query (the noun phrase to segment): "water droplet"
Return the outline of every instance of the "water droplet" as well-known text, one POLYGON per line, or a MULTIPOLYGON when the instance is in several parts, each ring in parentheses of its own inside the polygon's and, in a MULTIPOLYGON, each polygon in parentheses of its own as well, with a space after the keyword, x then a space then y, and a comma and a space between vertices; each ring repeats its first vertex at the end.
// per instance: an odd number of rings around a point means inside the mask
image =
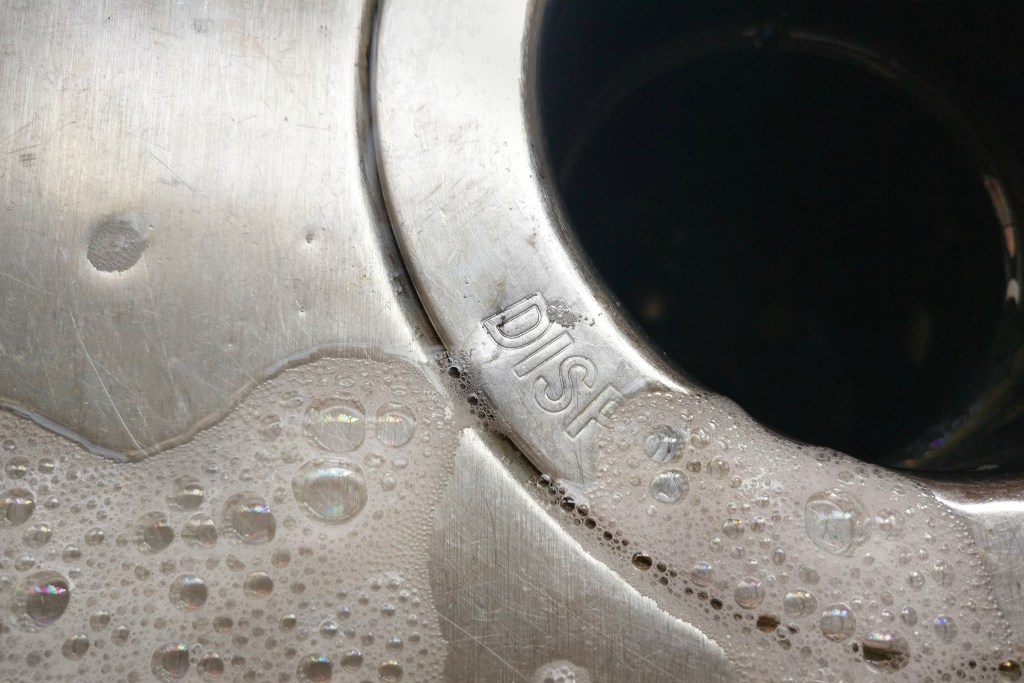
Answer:
POLYGON ((12 615, 17 619, 17 624, 25 630, 34 631, 39 628, 49 626, 63 615, 68 605, 71 594, 68 580, 56 572, 47 570, 31 574, 22 580, 12 595, 10 605, 12 615))
POLYGON ((155 651, 152 657, 152 672, 159 679, 163 681, 171 681, 183 678, 187 675, 189 667, 189 652, 187 644, 172 643, 163 646, 155 651))
POLYGON ((205 582, 201 577, 190 575, 179 575, 172 580, 169 590, 169 598, 172 604, 179 609, 189 611, 201 608, 207 600, 208 590, 205 582))
POLYGON ((939 639, 943 642, 950 642, 956 639, 958 630, 955 621, 952 617, 944 615, 938 615, 932 622, 934 632, 939 639))
POLYGON ((204 654, 199 660, 196 669, 200 676, 204 680, 215 680, 221 677, 225 670, 224 662, 221 656, 217 652, 204 654))
POLYGON ((350 669, 356 669, 362 666, 363 660, 363 654, 357 649, 351 649, 343 654, 340 661, 343 666, 350 669))
POLYGON ((381 664, 378 669, 378 675, 382 681, 392 682, 401 680, 404 672, 402 667, 397 661, 389 660, 381 664))
POLYGON ((325 683, 331 679, 333 672, 333 663, 326 655, 309 655, 301 659, 297 668, 297 676, 299 680, 308 683, 325 683))
POLYGON ((783 601, 783 607, 786 615, 795 618, 809 616, 817 611, 817 601, 813 593, 805 590, 794 590, 786 594, 783 601))
POLYGON ((198 509, 203 503, 205 494, 205 490, 202 484, 190 478, 181 478, 175 482, 173 491, 166 498, 168 504, 171 509, 178 511, 192 511, 198 509))
POLYGON ((712 565, 706 562, 697 562, 690 571, 690 577, 693 583, 698 586, 705 587, 711 585, 714 580, 714 569, 712 565))
POLYGON ((184 525, 181 532, 181 538, 188 545, 192 547, 211 547, 217 543, 218 534, 214 520, 205 514, 198 514, 191 517, 184 525))
POLYGON ((842 604, 836 604, 825 608, 822 612, 819 621, 820 630, 826 638, 835 641, 844 641, 850 637, 856 627, 856 620, 850 608, 842 604))
POLYGON ((385 403, 378 410, 376 416, 376 437, 382 443, 391 447, 399 447, 409 442, 415 433, 416 420, 411 410, 399 403, 385 403))
POLYGON ((365 411, 360 403, 353 398, 331 397, 317 401, 307 410, 304 420, 304 431, 308 439, 316 445, 326 450, 340 453, 354 450, 363 443, 365 436, 365 411))
POLYGON ((909 663, 910 657, 909 647, 905 639, 895 632, 883 629, 870 632, 864 638, 862 642, 862 653, 864 660, 870 668, 876 671, 886 672, 899 670, 903 668, 909 663))
POLYGON ((685 497, 689 490, 689 483, 684 472, 675 468, 658 473, 652 480, 649 489, 650 495, 657 501, 664 504, 670 504, 677 503, 685 497))
POLYGON ((808 536, 819 548, 833 554, 850 554, 867 540, 866 514, 858 501, 851 496, 837 489, 820 492, 810 497, 805 505, 805 525, 808 536))
POLYGON ((734 600, 738 606, 748 609, 753 609, 759 606, 765 598, 765 590, 761 582, 757 578, 747 577, 740 581, 734 591, 734 600))
POLYGON ((250 491, 244 491, 231 496, 226 502, 222 512, 221 525, 227 535, 232 539, 247 545, 263 544, 273 539, 276 532, 276 521, 267 503, 260 495, 250 491))
POLYGON ((262 598, 266 597, 272 593, 274 586, 272 578, 267 573, 260 571, 252 572, 245 577, 243 584, 243 590, 247 596, 257 598, 262 598))
POLYGON ((27 521, 33 513, 35 508, 35 502, 34 495, 26 489, 20 488, 12 488, 0 495, 0 528, 19 525, 27 521))
POLYGON ((1024 675, 1024 669, 1018 661, 1014 660, 1006 660, 998 665, 998 670, 1002 678, 1011 681, 1019 681, 1024 675))
POLYGON ((296 473, 292 480, 292 490, 296 500, 307 515, 318 521, 330 524, 340 524, 353 518, 362 510, 367 501, 367 489, 362 470, 358 465, 346 461, 330 459, 323 459, 310 462, 302 466, 296 473))
POLYGON ((269 414, 261 417, 256 431, 259 438, 268 442, 276 440, 283 432, 284 425, 280 416, 276 414, 269 414))
POLYGON ((722 530, 725 536, 732 539, 736 539, 743 535, 744 531, 744 524, 740 519, 730 518, 723 523, 722 530))
POLYGON ((142 515, 134 524, 134 542, 137 548, 144 554, 154 554, 165 549, 174 541, 174 529, 170 526, 167 516, 162 512, 152 512, 142 515))
POLYGON ((683 448, 683 435, 675 429, 666 425, 656 427, 644 440, 644 451, 655 463, 667 463, 677 460, 683 448))
POLYGON ((47 524, 46 523, 35 524, 26 529, 22 537, 23 541, 27 546, 35 548, 41 547, 50 541, 52 534, 52 528, 47 524))
POLYGON ((915 589, 919 589, 923 587, 926 581, 924 575, 917 571, 913 571, 908 574, 907 582, 910 587, 915 589))
POLYGON ((90 646, 90 642, 87 636, 83 634, 78 634, 70 637, 63 643, 61 650, 62 655, 66 658, 72 660, 77 660, 84 656, 87 652, 90 646))

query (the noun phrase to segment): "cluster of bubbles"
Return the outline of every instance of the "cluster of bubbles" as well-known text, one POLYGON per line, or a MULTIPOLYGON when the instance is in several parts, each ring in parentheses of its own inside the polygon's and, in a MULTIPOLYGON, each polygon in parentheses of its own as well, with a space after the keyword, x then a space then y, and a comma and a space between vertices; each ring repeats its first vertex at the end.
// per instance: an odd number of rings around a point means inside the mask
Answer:
POLYGON ((285 371, 254 389, 222 422, 186 443, 142 462, 118 463, 99 457, 13 413, 0 411, 0 492, 0 680, 201 680, 395 681, 441 679, 446 652, 428 576, 427 561, 432 509, 447 483, 459 431, 448 402, 419 370, 400 363, 350 359, 322 359, 285 371))
POLYGON ((543 475, 532 480, 542 500, 572 533, 603 562, 631 567, 622 575, 670 612, 684 618, 718 641, 735 643, 744 636, 748 645, 727 651, 743 677, 783 681, 853 681, 891 673, 901 680, 1019 680, 1022 672, 971 538, 960 522, 926 491, 905 478, 825 450, 794 446, 756 427, 729 402, 711 397, 654 392, 633 399, 614 414, 611 428, 600 440, 597 480, 582 499, 577 489, 543 475))

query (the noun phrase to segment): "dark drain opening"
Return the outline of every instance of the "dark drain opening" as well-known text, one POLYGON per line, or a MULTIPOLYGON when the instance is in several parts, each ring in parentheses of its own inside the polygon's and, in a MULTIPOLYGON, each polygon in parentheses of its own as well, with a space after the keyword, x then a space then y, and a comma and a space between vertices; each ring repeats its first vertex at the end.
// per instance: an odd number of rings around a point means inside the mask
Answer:
MULTIPOLYGON (((761 423, 798 440, 832 447, 877 462, 947 468, 958 463, 919 460, 922 455, 943 445, 1006 373, 993 350, 1006 340, 1008 271, 1003 225, 974 151, 938 112, 897 78, 886 78, 866 66, 761 28, 691 34, 691 49, 659 51, 610 39, 600 59, 614 64, 614 49, 627 50, 604 78, 595 78, 585 105, 548 116, 552 106, 573 107, 556 88, 573 79, 573 70, 593 70, 575 37, 561 47, 552 39, 544 45, 540 83, 550 161, 576 234, 609 286, 654 341, 698 382, 737 401, 761 423)), ((585 15, 591 50, 601 24, 591 11, 585 15)), ((1019 325, 1011 323, 1010 345, 1017 345, 1019 325)))

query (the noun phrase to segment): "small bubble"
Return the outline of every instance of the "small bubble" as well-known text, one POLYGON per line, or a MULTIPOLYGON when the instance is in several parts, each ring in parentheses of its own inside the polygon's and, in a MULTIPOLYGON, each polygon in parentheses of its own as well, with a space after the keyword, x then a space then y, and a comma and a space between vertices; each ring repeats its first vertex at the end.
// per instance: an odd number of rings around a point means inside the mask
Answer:
POLYGON ((225 670, 224 662, 221 656, 215 652, 204 654, 199 660, 196 667, 198 673, 203 680, 215 680, 220 678, 223 674, 225 670))
POLYGON ((272 593, 274 587, 274 583, 271 577, 266 572, 259 571, 249 573, 245 578, 243 584, 244 593, 249 597, 260 598, 266 597, 272 593))
POLYGON ((182 528, 181 535, 182 540, 189 546, 198 548, 214 546, 217 542, 218 534, 214 520, 205 514, 197 514, 188 519, 182 528))
POLYGON ((759 606, 764 599, 765 595, 765 590, 761 582, 757 578, 747 577, 740 581, 734 591, 734 600, 738 606, 748 609, 753 609, 759 606))
POLYGON ((877 513, 874 518, 873 525, 879 537, 884 540, 889 541, 898 540, 904 536, 904 526, 903 515, 897 511, 889 509, 885 509, 877 513))
POLYGON ((907 577, 907 584, 914 589, 919 589, 923 587, 926 581, 924 575, 917 571, 911 571, 907 577))
POLYGON ((401 680, 404 672, 398 661, 390 660, 381 664, 378 669, 378 675, 382 681, 392 682, 401 680))
POLYGON ((861 642, 863 659, 872 670, 884 672, 893 671, 902 669, 909 663, 910 657, 909 647, 905 639, 895 632, 883 629, 869 632, 861 642))
POLYGON ((184 611, 189 611, 201 608, 207 600, 208 590, 205 582, 201 577, 190 575, 180 575, 171 581, 169 592, 169 599, 174 606, 184 611))
POLYGON ((837 489, 832 489, 810 496, 805 507, 805 519, 806 533, 816 546, 832 554, 850 554, 867 540, 866 514, 858 501, 851 496, 837 489))
POLYGON ((743 535, 744 531, 744 524, 740 519, 730 518, 723 522, 722 531, 725 536, 731 539, 736 539, 743 535))
POLYGON ((89 620, 90 628, 95 631, 104 629, 110 624, 111 616, 107 611, 100 610, 92 614, 89 620))
POLYGON ((274 441, 280 437, 283 432, 284 427, 283 422, 280 416, 276 414, 267 414, 260 418, 256 431, 259 438, 265 441, 270 442, 274 441))
POLYGON ((681 470, 671 469, 660 472, 652 479, 649 489, 650 494, 658 503, 671 504, 677 503, 685 497, 689 490, 689 483, 685 474, 681 470))
POLYGON ((952 617, 944 615, 939 615, 933 620, 932 624, 934 632, 941 641, 947 643, 956 639, 958 630, 955 621, 952 617))
POLYGON ((948 588, 954 583, 954 573, 950 564, 942 559, 934 563, 932 569, 932 579, 939 585, 948 588))
POLYGON ((644 440, 644 450, 648 457, 658 463, 666 463, 675 461, 679 456, 683 447, 683 435, 675 429, 666 425, 656 427, 644 440))
POLYGON ((345 652, 342 656, 340 661, 343 667, 350 669, 356 669, 362 666, 363 660, 363 656, 359 649, 352 649, 345 652))
POLYGON ((380 481, 382 489, 386 491, 392 491, 397 487, 398 483, 397 475, 391 471, 386 471, 381 477, 380 481))
POLYGON ((724 479, 729 475, 730 469, 730 465, 728 461, 720 457, 714 457, 708 465, 708 471, 711 476, 717 479, 724 479))
POLYGON ((17 619, 18 625, 26 630, 32 631, 51 625, 64 614, 70 599, 71 592, 68 580, 56 572, 46 570, 29 575, 21 581, 11 597, 10 606, 11 612, 17 619))
POLYGON ((256 545, 268 542, 274 538, 276 531, 276 521, 266 501, 258 494, 248 491, 244 491, 230 497, 225 504, 222 512, 221 525, 227 535, 232 539, 247 545, 256 545))
POLYGON ((98 527, 93 527, 87 531, 84 538, 87 546, 97 546, 102 544, 105 539, 105 533, 103 529, 98 527))
POLYGON ((330 680, 333 674, 333 664, 329 657, 325 655, 308 655, 299 662, 296 673, 299 680, 305 683, 325 683, 330 680))
POLYGON ((783 608, 786 614, 791 617, 796 618, 808 616, 817 611, 817 601, 813 593, 805 590, 795 590, 787 593, 784 598, 783 603, 783 608))
POLYGON ((1024 668, 1017 660, 1006 660, 999 664, 998 671, 1001 677, 1006 680, 1013 681, 1019 681, 1024 675, 1024 668))
POLYGON ((713 566, 706 562, 697 562, 692 568, 690 574, 690 578, 695 585, 703 587, 709 586, 713 583, 715 574, 713 566))
POLYGON ((26 457, 16 456, 7 460, 4 467, 4 471, 7 477, 11 479, 20 479, 25 477, 29 468, 29 461, 26 457))
POLYGON ((205 494, 205 490, 202 484, 195 480, 190 478, 181 478, 175 481, 174 490, 166 498, 168 505, 172 510, 181 511, 192 511, 198 509, 203 503, 205 494))
POLYGON ((143 554, 154 554, 166 549, 174 540, 174 531, 168 521, 166 514, 159 512, 152 512, 142 515, 134 524, 134 544, 143 554))
POLYGON ((365 436, 365 411, 362 405, 353 398, 332 397, 320 400, 310 406, 305 415, 303 429, 308 439, 314 444, 326 450, 340 453, 354 450, 363 443, 365 436))
POLYGON ((285 391, 280 397, 278 403, 280 407, 288 409, 294 409, 300 407, 304 403, 304 399, 301 393, 297 391, 285 391))
POLYGON ((48 543, 52 537, 52 528, 47 524, 41 523, 32 525, 26 529, 22 536, 23 541, 27 546, 35 548, 41 547, 48 543))
POLYGON ((755 627, 760 631, 767 633, 774 633, 781 623, 777 616, 769 614, 763 614, 758 616, 755 623, 755 627))
POLYGON ((151 667, 153 674, 162 681, 171 681, 184 678, 188 674, 189 664, 189 650, 187 645, 178 643, 170 643, 156 650, 152 656, 151 667))
POLYGON ((33 494, 25 488, 12 488, 0 494, 0 527, 16 526, 25 523, 32 515, 35 508, 35 499, 33 494))
POLYGON ((317 521, 329 524, 341 524, 354 518, 363 508, 367 501, 367 489, 362 470, 357 464, 341 460, 325 459, 310 462, 302 466, 296 473, 292 480, 292 489, 294 497, 306 514, 317 521))
POLYGON ((411 410, 402 404, 398 403, 384 403, 378 410, 376 416, 376 438, 384 445, 395 448, 399 447, 409 442, 414 435, 416 424, 416 419, 411 410))
POLYGON ((826 638, 835 641, 844 641, 850 637, 856 627, 856 620, 850 608, 842 604, 836 604, 825 608, 822 612, 819 621, 820 630, 826 638))
POLYGON ((116 645, 124 645, 129 641, 131 632, 126 626, 118 626, 111 632, 111 642, 116 645))
POLYGON ((61 650, 61 654, 66 658, 72 660, 78 660, 86 654, 90 646, 90 642, 87 636, 83 634, 77 634, 68 638, 63 644, 61 650))
POLYGON ((641 552, 637 552, 632 557, 632 563, 638 570, 645 571, 649 570, 653 565, 653 560, 649 554, 641 552))
POLYGON ((285 567, 291 562, 291 553, 287 550, 279 549, 274 551, 271 557, 271 564, 276 567, 280 568, 285 567))

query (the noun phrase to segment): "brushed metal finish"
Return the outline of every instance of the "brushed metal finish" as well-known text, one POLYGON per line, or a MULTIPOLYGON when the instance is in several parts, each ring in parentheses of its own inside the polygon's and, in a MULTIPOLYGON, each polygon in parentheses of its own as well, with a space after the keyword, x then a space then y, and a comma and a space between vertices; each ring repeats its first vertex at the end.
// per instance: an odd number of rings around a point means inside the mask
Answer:
POLYGON ((368 54, 374 2, 249 3, 245 2, 18 2, 0 5, 0 83, 0 227, 0 401, 61 426, 110 456, 139 457, 181 440, 224 413, 245 389, 279 365, 329 347, 359 346, 423 360, 411 339, 431 333, 408 290, 379 199, 366 102, 368 54))

